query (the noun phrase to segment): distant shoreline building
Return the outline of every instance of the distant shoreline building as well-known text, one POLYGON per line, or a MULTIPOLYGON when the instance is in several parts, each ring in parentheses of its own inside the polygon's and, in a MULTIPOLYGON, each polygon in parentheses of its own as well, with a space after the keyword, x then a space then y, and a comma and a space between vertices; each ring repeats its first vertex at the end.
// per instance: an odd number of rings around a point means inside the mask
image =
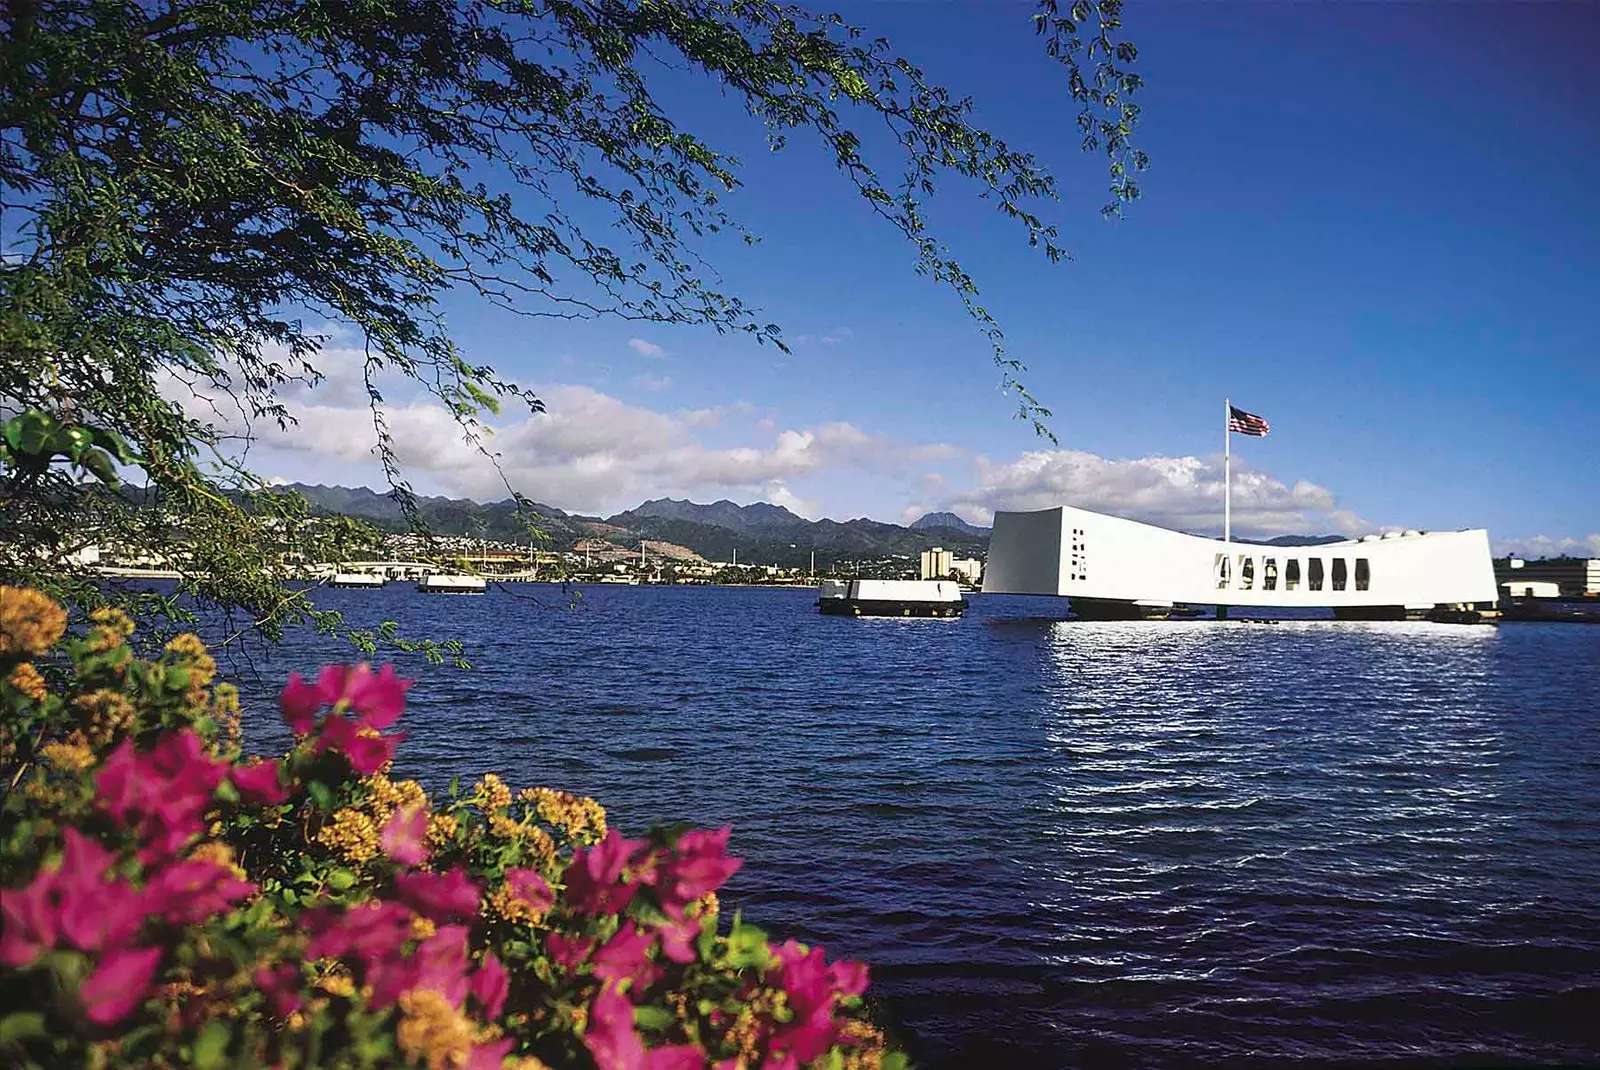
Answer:
POLYGON ((1530 588, 1543 591, 1543 596, 1564 597, 1600 596, 1600 558, 1565 558, 1531 561, 1515 558, 1495 562, 1496 582, 1503 590, 1509 586, 1514 592, 1530 588), (1547 588, 1552 583, 1557 591, 1553 595, 1547 588))
POLYGON ((925 580, 936 580, 953 579, 975 586, 981 583, 984 569, 983 561, 975 558, 955 558, 952 551, 936 546, 929 550, 922 551, 920 555, 920 579, 925 580))

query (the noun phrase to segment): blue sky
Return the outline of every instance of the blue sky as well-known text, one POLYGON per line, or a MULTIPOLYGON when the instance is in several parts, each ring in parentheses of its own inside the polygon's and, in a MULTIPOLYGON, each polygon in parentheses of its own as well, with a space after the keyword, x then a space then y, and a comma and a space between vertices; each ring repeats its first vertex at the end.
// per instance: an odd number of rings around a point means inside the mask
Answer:
MULTIPOLYGON (((531 421, 510 417, 497 445, 517 490, 561 507, 606 513, 658 495, 781 501, 809 514, 900 519, 945 506, 981 521, 990 509, 1071 502, 1198 530, 1221 525, 1215 494, 1223 396, 1273 422, 1268 439, 1236 439, 1236 501, 1244 531, 1488 527, 1501 546, 1600 549, 1600 97, 1600 9, 1590 5, 1130 4, 1125 18, 1147 83, 1139 141, 1153 159, 1141 199, 1115 224, 1098 217, 1106 181, 1100 159, 1079 155, 1063 78, 1037 45, 1024 4, 882 3, 842 9, 978 105, 978 121, 1039 156, 1062 180, 1063 200, 1050 211, 1075 259, 1053 267, 961 183, 947 182, 932 218, 979 283, 1035 393, 1054 410, 1059 452, 1014 419, 983 340, 948 291, 911 273, 912 253, 803 140, 772 156, 751 119, 704 85, 672 85, 674 115, 718 146, 745 157, 744 186, 727 204, 765 242, 706 247, 729 287, 785 327, 793 355, 703 330, 611 322, 527 321, 452 298, 449 321, 469 355, 546 392, 553 411, 531 421)), ((255 462, 272 475, 325 482, 374 482, 359 450, 310 434, 294 445, 265 443, 255 462)), ((495 498, 496 484, 429 437, 439 429, 418 413, 413 475, 419 489, 495 498)), ((337 376, 312 410, 337 423, 337 376)))

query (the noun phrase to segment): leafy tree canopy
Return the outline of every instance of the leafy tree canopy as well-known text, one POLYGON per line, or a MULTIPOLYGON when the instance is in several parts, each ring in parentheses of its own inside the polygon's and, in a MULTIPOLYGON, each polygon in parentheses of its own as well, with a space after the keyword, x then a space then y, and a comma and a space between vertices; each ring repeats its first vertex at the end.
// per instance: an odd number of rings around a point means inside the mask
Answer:
MULTIPOLYGON (((0 202, 5 252, 0 260, 1 578, 42 585, 80 604, 100 597, 71 555, 89 541, 162 551, 183 575, 183 592, 239 613, 242 629, 272 634, 294 619, 338 631, 342 622, 283 585, 296 559, 336 559, 371 535, 355 525, 314 524, 294 497, 270 493, 241 462, 236 433, 180 404, 188 390, 228 398, 246 427, 293 421, 280 392, 319 381, 320 324, 334 324, 360 338, 381 460, 399 498, 409 497, 386 427, 380 376, 405 376, 430 392, 476 441, 504 400, 541 408, 540 399, 457 349, 437 312, 440 295, 455 289, 529 317, 611 316, 740 332, 781 347, 780 331, 719 284, 698 253, 719 232, 755 241, 722 206, 739 184, 739 163, 675 119, 656 99, 675 66, 706 75, 762 122, 775 151, 796 135, 817 139, 876 214, 912 242, 917 270, 951 287, 989 339, 1020 414, 1043 432, 1047 412, 1026 389, 974 282, 925 223, 924 206, 943 176, 964 176, 1053 261, 1063 256, 1055 229, 1036 212, 1058 192, 1048 171, 972 121, 971 106, 842 17, 757 0, 0 0, 0 202)), ((1031 18, 1045 49, 1063 65, 1083 148, 1109 157, 1111 211, 1137 195, 1135 48, 1120 37, 1120 0, 1041 0, 1031 18)), ((172 598, 145 609, 182 613, 172 598)))

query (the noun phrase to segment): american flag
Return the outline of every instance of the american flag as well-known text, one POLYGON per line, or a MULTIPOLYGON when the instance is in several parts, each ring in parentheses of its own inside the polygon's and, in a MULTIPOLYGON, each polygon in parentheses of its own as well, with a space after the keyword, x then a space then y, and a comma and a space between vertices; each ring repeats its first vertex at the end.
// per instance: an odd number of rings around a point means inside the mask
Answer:
POLYGON ((1270 430, 1268 422, 1260 416, 1246 412, 1230 405, 1228 426, 1230 431, 1246 435, 1259 437, 1266 436, 1270 430))

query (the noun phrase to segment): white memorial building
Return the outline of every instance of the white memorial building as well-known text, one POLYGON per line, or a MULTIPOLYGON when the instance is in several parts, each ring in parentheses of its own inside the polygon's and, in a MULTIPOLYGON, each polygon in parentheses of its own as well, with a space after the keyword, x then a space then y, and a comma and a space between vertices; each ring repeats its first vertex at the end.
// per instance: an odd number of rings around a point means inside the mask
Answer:
POLYGON ((1396 619, 1458 613, 1469 617, 1492 610, 1500 596, 1485 529, 1440 532, 1404 531, 1312 546, 1293 547, 1238 543, 1231 539, 1231 435, 1266 436, 1267 420, 1224 403, 1224 538, 1216 540, 1068 506, 1029 512, 997 512, 994 521, 982 592, 1068 596, 1078 616, 1117 619, 1165 616, 1178 606, 1215 605, 1222 616, 1228 607, 1329 608, 1345 619, 1396 619))
POLYGON ((1078 616, 1122 618, 1157 616, 1177 605, 1330 608, 1344 618, 1390 619, 1424 615, 1433 610, 1492 606, 1498 597, 1487 532, 1481 529, 1447 532, 1404 532, 1312 546, 1284 547, 1238 543, 1181 533, 1118 517, 1064 506, 1033 512, 999 512, 995 516, 982 592, 1068 596, 1078 616))

